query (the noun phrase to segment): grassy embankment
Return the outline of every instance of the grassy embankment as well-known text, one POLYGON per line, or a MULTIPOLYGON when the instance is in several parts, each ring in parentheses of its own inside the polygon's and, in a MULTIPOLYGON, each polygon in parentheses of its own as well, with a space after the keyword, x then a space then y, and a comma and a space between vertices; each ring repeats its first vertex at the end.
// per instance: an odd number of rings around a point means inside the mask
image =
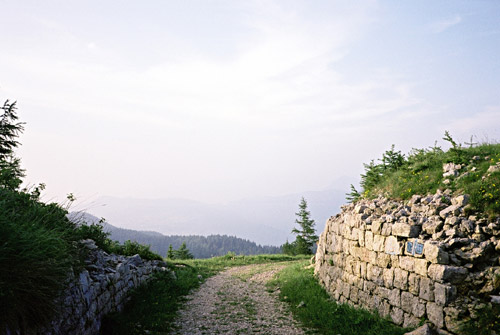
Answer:
POLYGON ((361 183, 362 190, 358 193, 353 187, 349 199, 355 201, 364 198, 371 199, 381 195, 389 198, 405 200, 416 194, 420 195, 433 194, 438 190, 450 189, 454 194, 469 194, 470 200, 467 209, 470 213, 476 213, 482 216, 492 218, 500 216, 500 170, 488 172, 489 167, 500 163, 500 144, 471 144, 467 147, 457 144, 447 132, 443 140, 450 142, 451 147, 448 151, 444 151, 439 147, 435 146, 427 149, 414 149, 406 155, 394 150, 394 146, 383 154, 382 159, 365 164, 365 172, 361 177, 361 183), (443 166, 446 162, 460 165, 457 176, 451 176, 443 177, 443 166))
POLYGON ((273 262, 290 262, 290 266, 280 273, 277 278, 268 284, 269 290, 274 290, 279 286, 281 299, 287 303, 297 319, 317 334, 403 334, 404 330, 370 312, 352 308, 346 305, 340 305, 333 301, 315 279, 311 268, 304 268, 308 263, 309 256, 264 255, 252 256, 241 256, 228 255, 220 257, 185 261, 177 263, 169 263, 170 268, 175 271, 177 280, 173 280, 169 274, 159 274, 155 280, 135 291, 130 302, 123 313, 111 315, 106 321, 102 333, 109 334, 160 334, 170 330, 178 309, 191 289, 196 288, 200 285, 198 274, 206 278, 228 267, 252 264, 263 264, 273 262))
POLYGON ((162 259, 146 247, 133 242, 122 244, 110 241, 100 225, 78 225, 68 220, 66 208, 54 203, 46 204, 39 200, 40 192, 43 187, 35 188, 31 191, 21 190, 11 190, 0 187, 0 269, 0 332, 7 327, 11 329, 23 329, 26 333, 51 319, 56 311, 55 299, 65 287, 69 272, 73 271, 76 275, 83 268, 87 250, 79 244, 81 240, 91 238, 95 240, 100 247, 110 252, 127 255, 139 254, 146 259, 162 259))

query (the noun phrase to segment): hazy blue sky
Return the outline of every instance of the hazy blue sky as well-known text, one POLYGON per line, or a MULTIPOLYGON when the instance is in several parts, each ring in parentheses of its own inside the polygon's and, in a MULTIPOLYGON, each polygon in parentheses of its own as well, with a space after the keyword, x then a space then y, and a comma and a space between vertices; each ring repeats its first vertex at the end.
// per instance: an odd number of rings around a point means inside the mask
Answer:
POLYGON ((216 202, 261 195, 275 195, 328 188, 340 175, 358 178, 363 163, 378 157, 393 143, 405 153, 413 147, 432 146, 448 129, 456 139, 467 142, 472 134, 479 139, 500 139, 500 1, 207 1, 40 1, 0 0, 2 19, 0 37, 0 99, 18 100, 19 115, 27 124, 20 151, 29 183, 46 182, 48 197, 61 197, 70 192, 85 200, 97 195, 148 197, 177 197, 216 202))

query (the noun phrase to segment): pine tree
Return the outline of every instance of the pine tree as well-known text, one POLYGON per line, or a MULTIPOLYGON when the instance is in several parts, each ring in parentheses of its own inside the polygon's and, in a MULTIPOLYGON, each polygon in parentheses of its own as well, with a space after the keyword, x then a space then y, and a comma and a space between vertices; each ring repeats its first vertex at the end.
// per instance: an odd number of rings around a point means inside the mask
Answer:
POLYGON ((7 100, 0 109, 3 110, 3 114, 0 118, 0 187, 8 188, 13 190, 18 188, 22 182, 21 178, 24 177, 24 171, 20 166, 20 159, 14 156, 14 150, 19 144, 17 137, 24 131, 23 122, 17 122, 18 118, 16 114, 16 103, 11 103, 7 100))
POLYGON ((299 226, 299 228, 294 228, 291 232, 297 235, 295 243, 296 254, 312 254, 314 245, 318 239, 318 237, 315 233, 314 220, 310 218, 310 213, 307 209, 307 203, 303 196, 299 205, 299 212, 295 213, 297 217, 296 222, 299 226))
POLYGON ((170 259, 174 259, 175 256, 174 251, 172 245, 173 244, 170 244, 167 252, 167 258, 170 259))
POLYGON ((179 249, 174 252, 175 256, 174 258, 177 259, 193 259, 194 257, 187 248, 186 243, 187 242, 183 242, 180 247, 179 249))

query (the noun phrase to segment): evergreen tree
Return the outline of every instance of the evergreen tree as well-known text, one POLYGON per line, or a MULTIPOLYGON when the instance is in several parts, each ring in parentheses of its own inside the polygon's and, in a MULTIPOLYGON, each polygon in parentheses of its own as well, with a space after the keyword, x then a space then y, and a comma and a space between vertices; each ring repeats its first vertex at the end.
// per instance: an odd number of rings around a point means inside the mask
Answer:
POLYGON ((167 258, 172 259, 174 259, 175 255, 172 245, 173 244, 170 244, 167 252, 167 258))
POLYGON ((296 222, 299 226, 299 228, 294 228, 291 232, 297 235, 295 243, 295 249, 296 254, 312 254, 314 245, 318 239, 318 237, 315 233, 314 220, 310 218, 310 213, 307 209, 307 203, 303 196, 299 205, 299 212, 295 213, 297 217, 296 222))
POLYGON ((24 171, 20 166, 20 159, 14 156, 14 150, 20 143, 16 140, 19 135, 24 129, 22 122, 17 122, 18 118, 16 114, 16 103, 11 103, 7 100, 0 109, 3 110, 3 114, 0 118, 0 187, 14 190, 18 188, 22 182, 21 178, 24 177, 24 171))
POLYGON ((180 247, 179 249, 174 252, 174 258, 177 259, 193 259, 194 257, 187 248, 185 242, 183 242, 180 247))

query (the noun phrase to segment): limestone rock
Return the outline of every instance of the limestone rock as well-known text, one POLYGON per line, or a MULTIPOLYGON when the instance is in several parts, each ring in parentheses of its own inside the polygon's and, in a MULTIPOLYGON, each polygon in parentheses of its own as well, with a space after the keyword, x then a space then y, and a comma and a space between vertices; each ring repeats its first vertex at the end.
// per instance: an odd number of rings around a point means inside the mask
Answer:
POLYGON ((437 304, 432 302, 428 302, 427 305, 426 310, 428 318, 433 324, 440 328, 444 327, 444 316, 443 307, 442 307, 437 304))
POLYGON ((447 265, 435 264, 431 264, 428 269, 428 273, 429 277, 438 282, 447 282, 455 284, 462 282, 468 274, 468 270, 466 268, 447 265))
POLYGON ((449 264, 449 257, 448 253, 444 250, 444 245, 434 241, 427 241, 424 245, 424 255, 426 259, 432 263, 443 264, 449 264))
POLYGON ((397 236, 406 237, 418 237, 419 234, 422 228, 420 225, 411 224, 400 222, 396 222, 392 227, 392 234, 397 236))
POLYGON ((386 238, 385 243, 385 253, 391 255, 401 255, 403 250, 403 243, 398 241, 396 237, 394 236, 390 236, 386 238))
POLYGON ((424 324, 424 325, 410 332, 403 334, 406 335, 432 335, 436 334, 432 331, 431 327, 428 324, 424 324))

